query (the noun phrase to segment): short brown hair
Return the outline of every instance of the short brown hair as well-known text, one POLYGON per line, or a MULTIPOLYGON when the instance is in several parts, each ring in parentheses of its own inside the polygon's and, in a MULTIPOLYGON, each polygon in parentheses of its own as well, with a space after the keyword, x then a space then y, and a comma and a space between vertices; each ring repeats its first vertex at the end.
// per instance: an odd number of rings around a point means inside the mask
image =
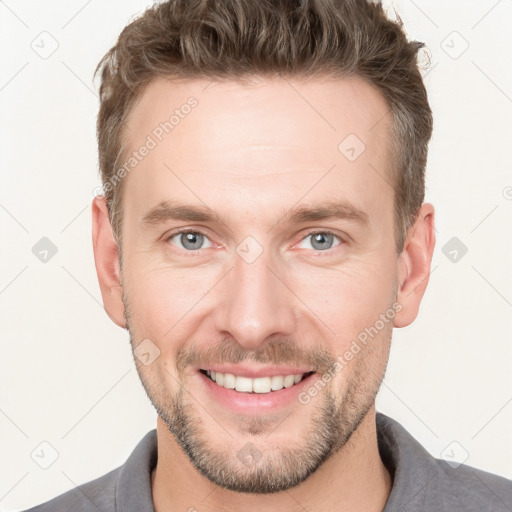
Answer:
POLYGON ((278 75, 296 77, 334 76, 339 77, 357 76, 374 85, 387 100, 391 121, 393 163, 390 171, 394 189, 395 242, 397 254, 402 252, 408 229, 414 223, 424 199, 427 152, 433 124, 432 114, 417 61, 417 54, 423 43, 407 40, 400 17, 395 21, 389 19, 380 3, 361 0, 171 0, 152 6, 123 29, 116 43, 99 62, 94 74, 101 72, 100 97, 101 101, 97 122, 99 165, 113 232, 120 246, 122 230, 122 180, 112 186, 112 179, 123 158, 124 121, 134 103, 151 80, 158 77, 237 79, 245 77, 278 75))

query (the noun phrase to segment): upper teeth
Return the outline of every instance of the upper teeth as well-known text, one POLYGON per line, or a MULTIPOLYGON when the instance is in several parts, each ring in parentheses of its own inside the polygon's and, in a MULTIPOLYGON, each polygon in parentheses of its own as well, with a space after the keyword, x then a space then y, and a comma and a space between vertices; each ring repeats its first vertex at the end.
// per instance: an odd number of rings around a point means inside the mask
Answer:
POLYGON ((228 389, 234 389, 240 392, 268 393, 272 390, 275 391, 290 387, 295 384, 301 381, 305 374, 299 374, 282 376, 262 377, 254 379, 235 375, 228 373, 222 373, 208 370, 207 373, 217 384, 228 389))

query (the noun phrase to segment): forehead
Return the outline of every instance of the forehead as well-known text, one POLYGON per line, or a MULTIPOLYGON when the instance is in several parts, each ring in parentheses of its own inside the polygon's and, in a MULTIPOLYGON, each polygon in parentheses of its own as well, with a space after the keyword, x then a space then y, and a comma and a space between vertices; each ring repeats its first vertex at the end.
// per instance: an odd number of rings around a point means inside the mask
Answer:
POLYGON ((281 78, 261 79, 251 83, 197 79, 176 81, 159 78, 150 83, 134 105, 126 120, 127 160, 132 154, 139 153, 128 167, 124 194, 130 197, 129 205, 139 216, 150 207, 170 198, 185 198, 189 202, 238 207, 242 204, 251 211, 251 204, 264 210, 272 204, 294 203, 307 192, 309 200, 327 195, 333 200, 337 194, 369 210, 378 206, 374 201, 392 198, 391 180, 388 169, 391 159, 389 106, 381 94, 371 85, 359 78, 293 80, 281 78))

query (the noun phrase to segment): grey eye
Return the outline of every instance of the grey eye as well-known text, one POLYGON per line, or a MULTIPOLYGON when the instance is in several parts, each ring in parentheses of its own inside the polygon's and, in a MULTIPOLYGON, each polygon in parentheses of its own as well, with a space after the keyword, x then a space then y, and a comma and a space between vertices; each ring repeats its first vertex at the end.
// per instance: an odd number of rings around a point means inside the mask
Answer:
POLYGON ((201 249, 208 238, 204 235, 198 232, 191 232, 183 232, 177 233, 169 238, 172 244, 184 249, 188 251, 192 251, 201 249), (179 243, 173 243, 173 239, 179 240, 179 243))
POLYGON ((312 248, 313 250, 324 251, 332 248, 335 239, 341 240, 337 236, 332 233, 326 232, 317 232, 315 233, 311 233, 304 238, 301 242, 301 244, 308 240, 311 240, 311 247, 302 247, 307 249, 312 248))

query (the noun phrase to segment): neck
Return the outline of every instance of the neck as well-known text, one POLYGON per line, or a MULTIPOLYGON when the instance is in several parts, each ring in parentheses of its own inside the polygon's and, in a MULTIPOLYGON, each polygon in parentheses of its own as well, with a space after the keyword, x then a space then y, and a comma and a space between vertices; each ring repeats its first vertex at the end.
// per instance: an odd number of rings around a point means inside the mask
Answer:
POLYGON ((152 475, 152 492, 155 512, 170 512, 174 510, 199 510, 203 512, 212 512, 222 510, 244 510, 244 512, 268 512, 278 510, 282 512, 291 512, 307 510, 312 512, 323 510, 361 512, 382 512, 391 491, 392 478, 379 456, 375 418, 375 409, 373 405, 363 420, 344 447, 330 458, 314 473, 299 485, 286 491, 266 495, 244 494, 238 493, 216 486, 198 472, 176 442, 163 421, 158 417, 157 427, 158 449, 158 461, 152 475))

